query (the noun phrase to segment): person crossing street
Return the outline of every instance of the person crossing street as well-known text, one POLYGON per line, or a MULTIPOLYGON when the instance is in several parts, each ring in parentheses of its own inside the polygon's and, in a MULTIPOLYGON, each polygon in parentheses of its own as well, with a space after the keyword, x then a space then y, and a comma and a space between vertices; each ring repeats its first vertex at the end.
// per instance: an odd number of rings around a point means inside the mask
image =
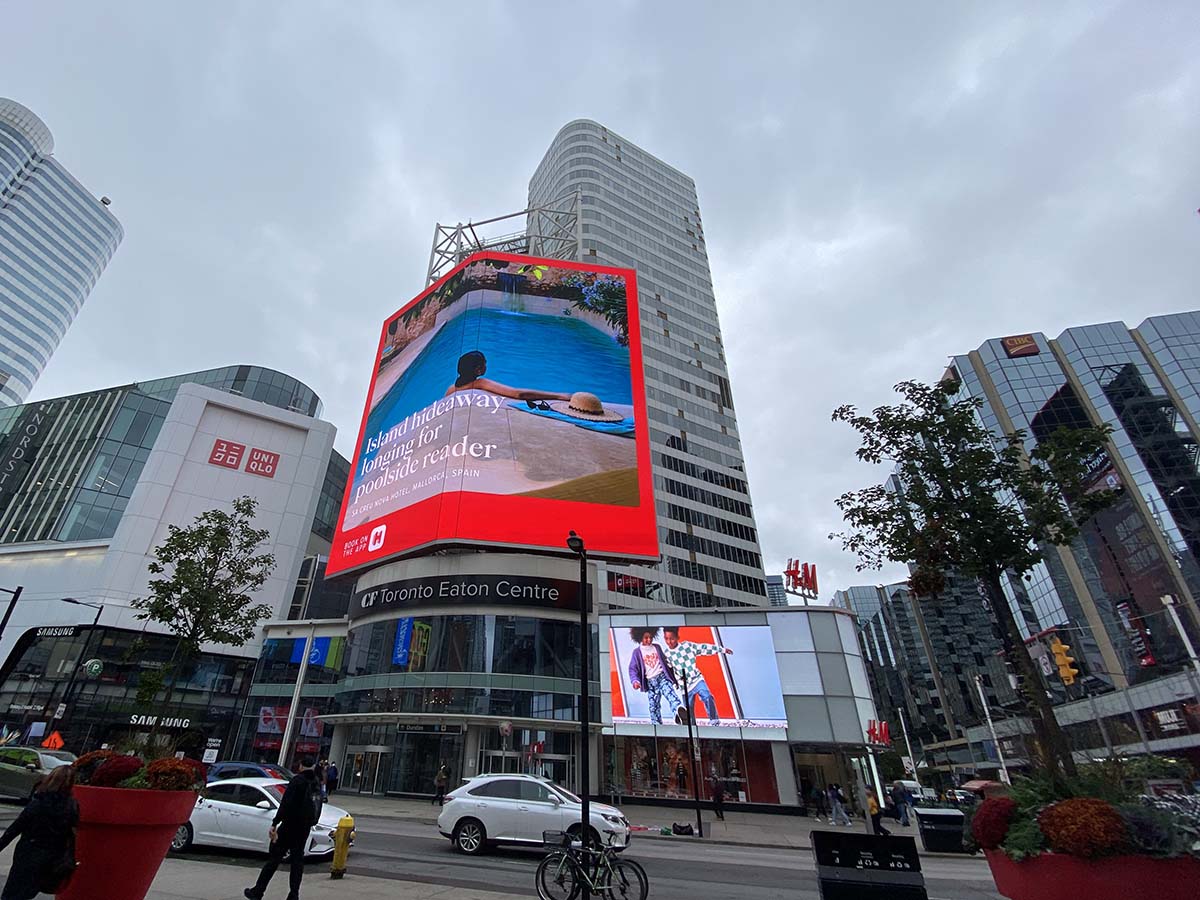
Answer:
POLYGON ((290 854, 289 890, 286 900, 299 900, 304 868, 304 859, 312 827, 319 821, 322 807, 321 785, 312 759, 301 759, 298 773, 289 782, 271 825, 269 859, 262 869, 255 885, 243 891, 247 900, 262 900, 269 883, 285 856, 290 854))

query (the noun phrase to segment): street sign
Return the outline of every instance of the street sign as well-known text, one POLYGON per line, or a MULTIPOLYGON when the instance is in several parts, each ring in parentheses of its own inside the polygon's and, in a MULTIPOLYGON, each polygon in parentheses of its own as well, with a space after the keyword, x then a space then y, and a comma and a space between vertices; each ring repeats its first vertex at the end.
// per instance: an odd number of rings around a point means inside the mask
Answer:
POLYGON ((55 720, 63 718, 66 712, 67 708, 66 703, 59 703, 53 717, 55 720))
POLYGON ((911 775, 915 773, 915 769, 912 758, 908 756, 902 756, 901 759, 905 773, 911 775))
POLYGON ((97 677, 103 672, 103 662, 98 659, 89 659, 82 666, 87 677, 97 677))
POLYGON ((928 900, 915 841, 912 837, 879 836, 850 832, 812 831, 811 840, 816 863, 820 898, 826 900, 928 900))
POLYGON ((64 745, 64 741, 59 732, 54 730, 42 743, 42 747, 51 750, 58 750, 62 749, 64 745))

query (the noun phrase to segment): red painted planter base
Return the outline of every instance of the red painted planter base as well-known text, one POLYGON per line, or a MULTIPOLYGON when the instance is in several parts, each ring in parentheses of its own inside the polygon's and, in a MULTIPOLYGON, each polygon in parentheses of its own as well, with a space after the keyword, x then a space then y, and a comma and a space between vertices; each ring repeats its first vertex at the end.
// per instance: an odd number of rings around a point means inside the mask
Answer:
POLYGON ((1089 860, 1058 854, 1045 854, 1018 862, 995 850, 985 850, 998 892, 1011 900, 1061 900, 1065 897, 1077 897, 1089 900, 1194 900, 1200 890, 1200 861, 1193 857, 1161 859, 1139 856, 1120 856, 1089 860))
POLYGON ((73 793, 80 806, 80 822, 77 833, 76 854, 79 865, 67 889, 56 896, 61 900, 94 900, 102 896, 107 900, 144 900, 178 827, 189 819, 198 797, 195 791, 162 791, 95 787, 75 785, 73 793))

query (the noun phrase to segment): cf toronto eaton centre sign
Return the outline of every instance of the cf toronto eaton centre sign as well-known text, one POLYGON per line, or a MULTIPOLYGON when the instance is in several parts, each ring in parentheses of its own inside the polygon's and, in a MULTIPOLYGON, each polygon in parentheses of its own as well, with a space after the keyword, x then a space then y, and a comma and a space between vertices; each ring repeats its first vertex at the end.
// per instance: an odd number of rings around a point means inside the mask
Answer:
POLYGON ((398 580, 357 591, 350 602, 348 617, 352 619, 392 609, 403 610, 418 606, 455 606, 472 603, 529 606, 578 610, 579 584, 573 581, 515 575, 457 574, 398 580))

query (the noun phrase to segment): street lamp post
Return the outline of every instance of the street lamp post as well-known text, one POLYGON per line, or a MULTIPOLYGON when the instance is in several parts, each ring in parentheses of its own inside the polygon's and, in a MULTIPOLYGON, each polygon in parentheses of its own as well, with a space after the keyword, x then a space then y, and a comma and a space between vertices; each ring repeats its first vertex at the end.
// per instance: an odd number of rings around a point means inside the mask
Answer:
POLYGON ((688 733, 688 752, 690 759, 691 777, 695 804, 696 818, 696 829, 698 837, 704 837, 703 830, 696 761, 698 756, 693 741, 693 705, 689 697, 686 669, 681 669, 684 700, 687 709, 686 718, 688 733))
POLYGON ((0 588, 0 592, 10 593, 11 599, 0 623, 0 637, 2 637, 4 631, 8 624, 16 604, 20 597, 23 591, 23 586, 19 586, 14 589, 0 588))
MULTIPOLYGON (((580 567, 579 597, 580 613, 580 714, 580 764, 579 793, 581 801, 581 824, 580 837, 583 849, 587 850, 589 842, 590 820, 589 784, 590 754, 589 716, 590 712, 589 667, 590 640, 587 567, 587 555, 583 539, 572 530, 567 539, 567 547, 578 555, 580 567)), ((582 895, 585 900, 592 894, 585 880, 582 895)))
POLYGON ((103 604, 95 604, 77 600, 73 598, 61 598, 63 602, 96 609, 96 613, 80 653, 64 691, 62 701, 65 707, 59 729, 65 732, 70 719, 72 694, 79 669, 85 663, 92 636, 97 628, 99 620, 104 608, 103 604))

